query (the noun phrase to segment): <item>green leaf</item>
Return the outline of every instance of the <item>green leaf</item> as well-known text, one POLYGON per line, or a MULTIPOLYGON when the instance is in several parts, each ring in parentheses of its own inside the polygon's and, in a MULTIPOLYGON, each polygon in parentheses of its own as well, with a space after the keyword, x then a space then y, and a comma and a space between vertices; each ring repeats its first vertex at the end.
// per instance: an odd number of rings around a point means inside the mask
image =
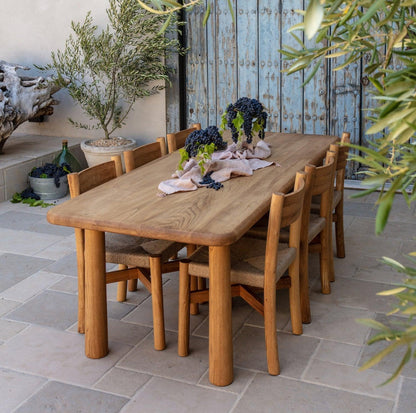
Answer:
POLYGON ((409 108, 401 111, 396 111, 388 115, 384 118, 380 120, 366 131, 367 134, 374 134, 379 132, 393 123, 398 121, 415 112, 415 108, 409 108))
POLYGON ((211 12, 211 3, 208 3, 207 6, 206 11, 204 15, 203 22, 203 27, 207 26, 206 25, 211 12))
POLYGON ((308 39, 311 39, 315 35, 319 28, 323 19, 324 14, 324 10, 323 6, 320 2, 320 0, 310 0, 305 16, 304 20, 305 28, 305 34, 308 39))
POLYGON ((377 235, 381 234, 384 229, 387 222, 390 211, 393 203, 394 195, 387 197, 383 200, 381 202, 378 207, 377 211, 376 218, 375 230, 377 235))
POLYGON ((360 367, 359 371, 362 371, 371 367, 378 363, 385 357, 398 347, 401 344, 398 342, 394 342, 371 358, 360 367))
POLYGON ((376 293, 378 294, 376 295, 384 296, 388 296, 395 295, 406 290, 406 288, 404 288, 400 287, 402 288, 397 288, 384 291, 376 293))

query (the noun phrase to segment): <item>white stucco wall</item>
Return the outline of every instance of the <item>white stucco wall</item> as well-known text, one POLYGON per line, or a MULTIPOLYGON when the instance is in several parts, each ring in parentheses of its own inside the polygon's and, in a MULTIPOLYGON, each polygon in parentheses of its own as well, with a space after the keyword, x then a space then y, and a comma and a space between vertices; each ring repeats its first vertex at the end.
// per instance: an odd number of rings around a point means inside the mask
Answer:
MULTIPOLYGON (((71 20, 82 21, 91 9, 95 25, 104 26, 107 20, 105 9, 109 3, 104 0, 1 0, 0 51, 0 60, 26 65, 32 68, 34 63, 40 65, 50 62, 50 52, 64 47, 65 40, 71 31, 70 25, 71 20)), ((163 90, 158 94, 137 102, 134 109, 130 114, 124 127, 116 132, 116 135, 138 139, 138 143, 146 143, 166 134, 165 111, 165 94, 163 90)), ((72 100, 64 89, 53 95, 61 103, 54 107, 54 114, 46 118, 46 122, 40 123, 26 122, 17 128, 13 134, 41 134, 50 136, 71 137, 100 137, 100 131, 89 131, 75 128, 67 121, 68 115, 75 120, 82 120, 82 112, 72 100)), ((30 74, 40 74, 36 69, 31 69, 30 74)))

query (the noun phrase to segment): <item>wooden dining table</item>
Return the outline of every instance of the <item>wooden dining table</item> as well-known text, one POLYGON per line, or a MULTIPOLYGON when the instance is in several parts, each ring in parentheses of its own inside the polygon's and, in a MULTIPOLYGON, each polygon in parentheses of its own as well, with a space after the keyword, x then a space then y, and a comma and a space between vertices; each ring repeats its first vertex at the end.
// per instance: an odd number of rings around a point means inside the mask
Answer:
POLYGON ((267 133, 265 141, 270 144, 272 154, 268 160, 275 161, 274 165, 254 171, 252 176, 236 177, 226 181, 220 190, 201 188, 195 191, 177 193, 162 197, 158 193, 158 183, 169 178, 177 167, 180 157, 178 152, 167 155, 50 209, 47 215, 49 223, 85 229, 85 353, 88 358, 100 358, 108 354, 108 337, 105 268, 105 232, 109 232, 209 246, 210 282, 209 297, 209 380, 213 385, 224 386, 233 382, 233 354, 231 321, 230 246, 236 241, 257 221, 268 211, 272 192, 288 192, 293 184, 296 172, 303 169, 307 163, 318 164, 323 158, 330 144, 338 140, 337 136, 287 133, 267 133))

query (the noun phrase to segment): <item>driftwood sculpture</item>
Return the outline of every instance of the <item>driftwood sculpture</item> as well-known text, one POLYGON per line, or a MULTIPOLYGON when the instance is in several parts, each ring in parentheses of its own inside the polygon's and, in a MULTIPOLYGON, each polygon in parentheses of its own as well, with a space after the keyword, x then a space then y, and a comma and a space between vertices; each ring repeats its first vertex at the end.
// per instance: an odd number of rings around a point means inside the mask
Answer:
POLYGON ((6 141, 15 129, 22 123, 28 120, 44 115, 51 115, 53 112, 53 105, 60 103, 51 96, 60 89, 51 78, 35 77, 27 77, 17 74, 17 69, 29 70, 29 68, 20 65, 8 63, 0 60, 0 155, 3 151, 3 148, 6 141))

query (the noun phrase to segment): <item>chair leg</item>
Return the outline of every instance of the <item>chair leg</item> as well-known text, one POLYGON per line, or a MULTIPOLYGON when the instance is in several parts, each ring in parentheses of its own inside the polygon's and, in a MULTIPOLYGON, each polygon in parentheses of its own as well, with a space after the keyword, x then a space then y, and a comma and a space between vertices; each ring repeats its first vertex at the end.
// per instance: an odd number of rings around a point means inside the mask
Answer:
POLYGON ((290 311, 291 316, 292 332, 294 334, 299 335, 303 333, 301 308, 300 295, 299 270, 299 258, 297 258, 291 265, 289 268, 289 275, 291 282, 289 289, 290 311))
MULTIPOLYGON (((333 261, 329 258, 332 253, 332 249, 329 243, 331 239, 329 235, 328 227, 327 224, 320 234, 321 249, 320 254, 320 265, 321 287, 321 292, 324 294, 330 294, 331 290, 330 282, 331 274, 331 261, 333 265, 333 261)), ((329 230, 332 230, 331 226, 329 230)), ((332 269, 333 272, 333 266, 332 269)))
POLYGON ((265 286, 264 293, 264 314, 265 336, 266 349, 268 369, 269 375, 277 375, 280 373, 280 369, 278 355, 277 333, 276 328, 276 288, 273 286, 265 286))
POLYGON ((178 321, 178 355, 182 357, 188 356, 189 352, 190 317, 190 279, 188 270, 189 264, 186 262, 181 262, 179 270, 179 298, 178 321))
POLYGON ((137 284, 138 280, 136 279, 132 279, 128 280, 128 291, 133 292, 137 290, 137 284))
POLYGON ((161 261, 160 257, 150 257, 150 270, 152 297, 153 320, 154 340, 154 348, 157 350, 164 350, 166 346, 165 341, 164 315, 163 302, 162 278, 161 267, 161 261))
MULTIPOLYGON (((119 281, 117 284, 117 301, 119 302, 123 302, 126 300, 127 294, 127 281, 119 281)), ((121 264, 119 264, 119 270, 124 270, 128 268, 127 265, 121 264)))
POLYGON ((344 231, 344 224, 343 219, 344 215, 343 210, 343 200, 341 199, 335 210, 335 214, 336 218, 335 223, 336 245, 337 257, 340 258, 345 258, 345 254, 344 231))
MULTIPOLYGON (((191 291, 197 291, 198 289, 198 277, 192 276, 190 278, 190 287, 191 291)), ((199 307, 198 303, 190 303, 190 313, 193 315, 198 315, 199 313, 199 307)))
POLYGON ((299 272, 300 292, 300 296, 302 319, 302 323, 310 323, 311 321, 310 303, 309 298, 309 292, 308 269, 308 245, 300 245, 299 272))
POLYGON ((81 229, 75 229, 75 234, 77 250, 76 249, 77 257, 78 286, 78 332, 84 335, 85 331, 85 261, 84 252, 85 248, 84 231, 81 229))
MULTIPOLYGON (((191 276, 190 281, 190 285, 191 291, 196 291, 198 288, 198 277, 191 276)), ((191 303, 190 306, 190 313, 193 315, 198 315, 199 313, 199 307, 198 303, 191 303)), ((187 244, 187 256, 189 257, 196 249, 196 245, 191 244, 187 244)))

